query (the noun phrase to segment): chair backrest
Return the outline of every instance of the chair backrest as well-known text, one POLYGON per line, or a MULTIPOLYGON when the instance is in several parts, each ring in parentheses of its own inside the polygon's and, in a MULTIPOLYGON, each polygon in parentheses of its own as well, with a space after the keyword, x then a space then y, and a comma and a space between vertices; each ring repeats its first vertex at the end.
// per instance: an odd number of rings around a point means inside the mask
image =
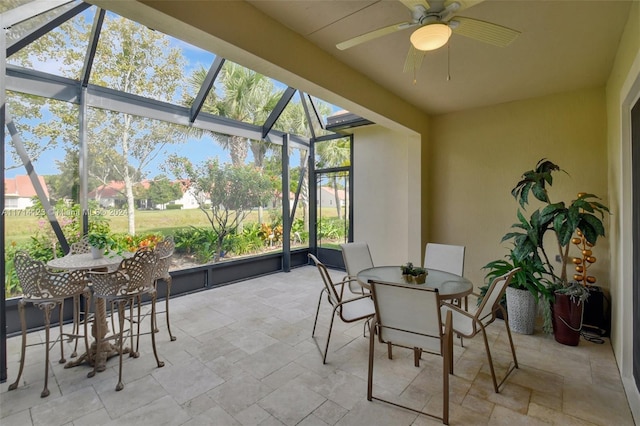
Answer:
POLYGON ((481 302, 476 313, 476 319, 481 320, 493 314, 499 308, 498 306, 503 295, 513 276, 521 268, 514 268, 514 269, 502 275, 495 278, 490 285, 481 302))
POLYGON ((379 337, 382 342, 410 348, 418 347, 433 353, 441 353, 441 339, 443 334, 440 310, 440 302, 437 289, 421 286, 403 286, 391 283, 373 281, 369 282, 374 303, 378 327, 379 337))
POLYGON ((463 276, 464 268, 465 246, 450 245, 433 243, 427 243, 425 251, 424 268, 435 269, 451 273, 456 275, 463 276))
POLYGON ((86 286, 86 281, 84 273, 80 271, 65 272, 55 273, 48 270, 42 261, 33 259, 27 252, 19 251, 15 254, 14 261, 14 267, 23 292, 24 299, 57 299, 69 297, 83 292, 86 286))
POLYGON ((330 303, 334 306, 341 302, 341 297, 336 290, 333 282, 325 265, 314 255, 309 253, 308 256, 313 260, 317 267, 319 271, 323 281, 323 283, 327 292, 330 303))
POLYGON ((122 260, 117 270, 110 272, 89 272, 92 282, 95 295, 100 296, 124 297, 136 294, 140 294, 152 291, 154 288, 155 268, 157 259, 154 250, 148 247, 144 247, 137 250, 135 254, 130 258, 122 260))
POLYGON ((344 243, 340 245, 342 252, 346 270, 349 276, 354 277, 362 270, 374 267, 368 244, 363 242, 344 243))
POLYGON ((85 235, 78 241, 70 245, 70 249, 69 254, 80 254, 87 253, 91 252, 91 246, 88 241, 88 237, 85 235))
POLYGON ((155 271, 155 278, 166 278, 169 274, 169 268, 171 265, 171 259, 173 255, 175 248, 175 243, 172 236, 167 236, 161 241, 157 243, 154 249, 157 257, 157 263, 155 271))

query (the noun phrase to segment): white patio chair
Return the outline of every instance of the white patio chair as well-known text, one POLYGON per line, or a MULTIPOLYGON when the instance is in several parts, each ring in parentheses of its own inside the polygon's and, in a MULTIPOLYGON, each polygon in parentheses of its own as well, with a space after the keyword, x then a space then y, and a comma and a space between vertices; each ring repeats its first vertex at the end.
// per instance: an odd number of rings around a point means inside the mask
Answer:
POLYGON ((315 333, 319 312, 323 294, 326 292, 328 301, 332 305, 333 309, 324 354, 320 348, 320 351, 323 357, 323 364, 326 363, 326 359, 334 320, 337 314, 344 323, 350 323, 365 319, 365 333, 368 321, 374 314, 374 308, 372 299, 369 294, 358 297, 343 300, 344 285, 349 281, 342 281, 334 284, 325 265, 318 260, 313 254, 307 255, 314 261, 319 271, 323 281, 324 286, 320 293, 312 334, 312 338, 315 333))
POLYGON ((424 267, 430 269, 435 269, 451 273, 459 276, 463 276, 464 268, 465 246, 451 245, 432 243, 427 243, 425 251, 424 267))
POLYGON ((453 374, 452 313, 446 313, 444 326, 441 319, 440 301, 437 289, 421 286, 403 286, 391 283, 369 281, 375 308, 375 316, 372 323, 370 338, 367 399, 374 399, 392 404, 425 415, 442 420, 443 424, 448 424, 449 412, 449 374, 453 374), (390 354, 392 345, 412 349, 414 353, 414 363, 418 367, 420 356, 425 352, 440 355, 443 359, 443 408, 442 417, 373 396, 374 345, 376 334, 381 343, 386 343, 390 354))
POLYGON ((517 359, 508 321, 507 314, 500 303, 502 297, 513 276, 520 268, 515 268, 509 272, 494 279, 475 312, 469 312, 449 303, 443 302, 441 310, 443 315, 447 313, 451 312, 453 316, 453 328, 454 332, 463 337, 471 338, 482 332, 483 339, 491 373, 495 392, 499 393, 499 388, 510 374, 518 367, 517 359), (496 319, 496 315, 498 311, 502 312, 513 358, 514 365, 510 367, 501 382, 497 384, 497 381, 489 344, 486 333, 486 327, 493 323, 496 319))
POLYGON ((352 293, 360 294, 364 294, 364 290, 357 280, 357 274, 362 270, 374 267, 368 244, 364 242, 353 242, 349 243, 341 244, 342 253, 347 275, 343 280, 349 280, 349 288, 352 293))

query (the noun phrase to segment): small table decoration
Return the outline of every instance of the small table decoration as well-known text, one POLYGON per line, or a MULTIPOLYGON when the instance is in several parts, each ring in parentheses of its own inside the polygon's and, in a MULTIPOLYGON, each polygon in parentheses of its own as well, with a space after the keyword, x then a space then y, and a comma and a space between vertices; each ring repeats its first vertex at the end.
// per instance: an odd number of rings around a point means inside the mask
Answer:
POLYGON ((428 273, 426 269, 422 267, 415 267, 410 261, 404 265, 401 266, 402 275, 405 282, 409 283, 424 284, 426 280, 427 273, 428 273))

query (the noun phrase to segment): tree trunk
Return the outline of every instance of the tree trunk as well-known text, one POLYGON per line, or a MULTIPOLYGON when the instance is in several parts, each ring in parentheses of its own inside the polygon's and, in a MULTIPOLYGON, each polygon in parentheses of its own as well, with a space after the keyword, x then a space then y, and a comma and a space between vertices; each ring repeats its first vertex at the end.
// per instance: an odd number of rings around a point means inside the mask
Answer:
POLYGON ((230 157, 234 166, 244 165, 247 156, 248 150, 247 141, 245 138, 237 136, 231 136, 230 157))
POLYGON ((337 182, 337 180, 335 176, 332 177, 332 182, 334 193, 334 198, 336 203, 337 215, 338 219, 342 219, 342 208, 338 191, 337 182))
MULTIPOLYGON (((135 235, 135 211, 132 179, 130 175, 128 166, 129 162, 128 157, 130 147, 129 144, 128 134, 124 133, 122 141, 122 154, 125 160, 125 166, 123 172, 123 178, 125 186, 125 193, 127 202, 128 222, 128 231, 130 235, 135 235)), ((130 127, 131 116, 127 114, 125 117, 125 129, 130 127)))

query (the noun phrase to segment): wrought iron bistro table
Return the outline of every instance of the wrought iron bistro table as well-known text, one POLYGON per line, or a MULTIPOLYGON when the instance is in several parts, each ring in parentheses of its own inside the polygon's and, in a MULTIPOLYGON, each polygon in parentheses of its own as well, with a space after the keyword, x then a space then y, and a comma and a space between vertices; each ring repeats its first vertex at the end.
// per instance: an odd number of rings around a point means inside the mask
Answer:
POLYGON ((424 284, 407 283, 402 276, 400 266, 379 266, 360 271, 357 275, 357 279, 360 285, 366 289, 370 289, 369 280, 379 281, 396 284, 409 287, 420 286, 425 286, 439 290, 438 291, 440 299, 455 299, 460 300, 473 292, 473 283, 465 278, 454 274, 434 269, 427 269, 428 273, 424 284))
MULTIPOLYGON (((104 344, 98 349, 97 341, 102 340, 108 331, 106 303, 104 299, 97 299, 95 303, 95 318, 92 327, 92 334, 94 341, 88 351, 76 359, 67 363, 64 368, 70 368, 81 364, 86 361, 91 365, 98 364, 97 371, 104 371, 106 368, 106 363, 107 359, 118 354, 114 346, 108 342, 104 344), (103 336, 96 336, 97 332, 96 321, 100 321, 104 325, 100 328, 105 331, 103 336)), ((132 252, 124 252, 120 254, 113 253, 107 254, 99 258, 94 258, 92 253, 70 254, 63 257, 53 259, 47 262, 47 266, 53 269, 64 270, 73 270, 96 271, 112 269, 118 266, 123 259, 133 256, 132 252)))

